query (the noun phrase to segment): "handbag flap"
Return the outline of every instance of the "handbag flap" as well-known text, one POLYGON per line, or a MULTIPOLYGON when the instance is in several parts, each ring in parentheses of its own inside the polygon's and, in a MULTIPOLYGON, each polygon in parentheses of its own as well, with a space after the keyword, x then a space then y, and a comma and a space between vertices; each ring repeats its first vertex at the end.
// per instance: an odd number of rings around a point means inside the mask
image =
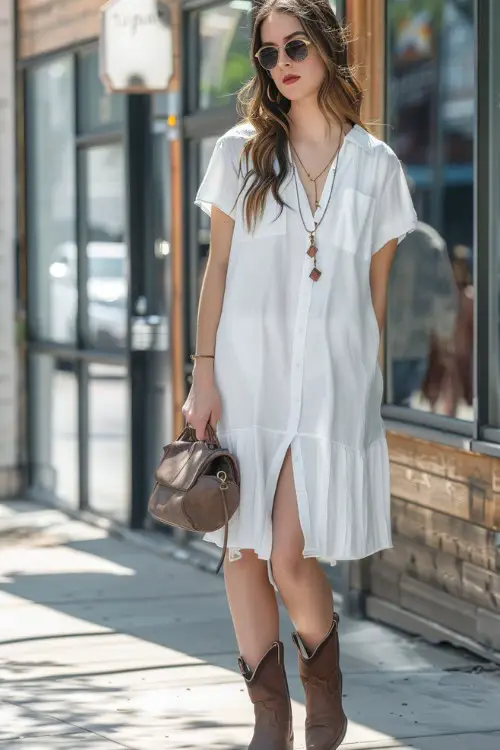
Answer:
POLYGON ((190 442, 178 440, 165 447, 163 457, 155 473, 156 481, 161 485, 185 492, 191 489, 212 462, 219 458, 223 457, 231 461, 234 473, 235 481, 238 481, 238 469, 232 455, 227 451, 220 448, 210 448, 202 441, 190 442))

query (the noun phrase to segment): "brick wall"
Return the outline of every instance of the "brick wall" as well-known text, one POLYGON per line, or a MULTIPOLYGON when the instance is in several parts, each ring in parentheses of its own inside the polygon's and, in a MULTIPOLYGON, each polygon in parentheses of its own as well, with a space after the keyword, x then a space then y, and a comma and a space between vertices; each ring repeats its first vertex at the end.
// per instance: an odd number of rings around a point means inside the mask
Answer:
POLYGON ((10 494, 11 474, 17 463, 17 355, 15 339, 15 124, 14 73, 14 29, 12 13, 12 3, 0 3, 0 184, 2 188, 0 194, 0 393, 0 497, 5 494, 10 494))

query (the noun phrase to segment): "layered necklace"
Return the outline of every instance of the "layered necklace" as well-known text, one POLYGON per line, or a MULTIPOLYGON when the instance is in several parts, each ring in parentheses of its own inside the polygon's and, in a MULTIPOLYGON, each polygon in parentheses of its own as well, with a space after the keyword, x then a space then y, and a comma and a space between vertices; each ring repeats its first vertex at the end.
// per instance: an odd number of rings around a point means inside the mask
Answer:
MULTIPOLYGON (((318 248, 316 242, 316 236, 317 230, 325 217, 332 198, 339 163, 338 158, 335 169, 326 206, 320 219, 317 223, 315 220, 313 229, 309 229, 304 218, 301 205, 298 182, 299 178, 296 162, 292 159, 294 179, 299 210, 301 220, 305 230, 309 236, 310 244, 306 254, 312 258, 314 265, 309 277, 316 283, 322 275, 321 271, 317 267, 317 258, 318 248)), ((291 148, 298 161, 302 167, 309 180, 314 183, 315 189, 315 201, 316 211, 320 206, 318 195, 317 182, 320 178, 339 156, 341 147, 343 142, 343 137, 341 137, 335 153, 316 178, 313 178, 306 169, 296 150, 290 142, 291 148)))
POLYGON ((325 166, 318 175, 314 178, 309 172, 306 168, 294 146, 290 140, 290 145, 294 155, 300 164, 306 175, 309 180, 314 183, 315 195, 315 206, 316 210, 320 208, 318 189, 317 181, 318 181, 332 164, 338 152, 339 146, 333 155, 325 166))

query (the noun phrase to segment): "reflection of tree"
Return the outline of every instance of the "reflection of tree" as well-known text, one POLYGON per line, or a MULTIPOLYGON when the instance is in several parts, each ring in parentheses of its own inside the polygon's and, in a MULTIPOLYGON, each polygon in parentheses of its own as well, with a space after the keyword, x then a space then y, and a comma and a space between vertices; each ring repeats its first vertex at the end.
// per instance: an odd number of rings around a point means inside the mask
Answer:
POLYGON ((412 18, 418 14, 427 12, 431 20, 432 27, 435 32, 439 31, 442 23, 444 8, 447 6, 454 5, 458 11, 462 13, 472 23, 474 19, 474 10, 472 0, 407 0, 397 2, 390 0, 387 4, 387 14, 389 25, 394 28, 398 24, 412 18))
POLYGON ((252 69, 249 57, 250 33, 249 16, 244 12, 237 12, 224 6, 224 8, 206 11, 206 17, 202 18, 200 32, 205 47, 202 62, 200 89, 201 99, 211 105, 225 104, 226 97, 233 95, 251 75, 252 69))
POLYGON ((441 19, 444 5, 447 0, 405 0, 405 2, 395 2, 393 0, 388 2, 387 6, 388 22, 396 25, 424 12, 428 12, 432 20, 433 26, 441 19))
POLYGON ((221 82, 219 86, 214 86, 210 87, 210 98, 223 97, 235 94, 236 92, 250 76, 252 72, 248 57, 248 52, 245 54, 233 54, 228 60, 224 70, 224 74, 221 82))

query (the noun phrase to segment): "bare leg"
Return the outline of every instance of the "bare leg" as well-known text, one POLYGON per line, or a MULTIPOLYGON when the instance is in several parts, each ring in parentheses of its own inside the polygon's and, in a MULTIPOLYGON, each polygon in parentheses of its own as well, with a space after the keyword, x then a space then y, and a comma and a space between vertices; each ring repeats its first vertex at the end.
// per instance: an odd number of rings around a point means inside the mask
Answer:
POLYGON ((260 560, 252 550, 242 550, 242 559, 230 563, 226 557, 224 569, 227 597, 240 653, 253 671, 262 657, 279 637, 279 614, 275 591, 269 581, 266 561, 260 560))
POLYGON ((308 650, 312 650, 321 642, 332 626, 333 616, 333 594, 327 578, 316 559, 304 559, 302 554, 304 545, 304 540, 299 519, 290 448, 280 474, 274 502, 273 521, 273 548, 271 558, 273 575, 281 596, 293 623, 308 650))

